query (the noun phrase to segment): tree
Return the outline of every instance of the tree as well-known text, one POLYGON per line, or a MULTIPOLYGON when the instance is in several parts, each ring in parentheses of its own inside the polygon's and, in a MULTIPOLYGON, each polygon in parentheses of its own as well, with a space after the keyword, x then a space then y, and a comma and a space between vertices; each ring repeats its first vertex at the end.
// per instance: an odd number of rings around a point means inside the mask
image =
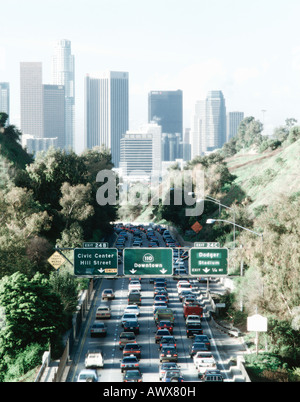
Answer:
POLYGON ((33 343, 37 343, 41 345, 47 345, 49 341, 56 338, 64 329, 65 320, 62 303, 60 297, 56 294, 52 290, 48 280, 42 275, 38 273, 30 280, 26 275, 17 272, 12 275, 3 277, 0 282, 0 305, 4 308, 5 312, 6 326, 0 331, 0 356, 6 355, 15 356, 27 346, 33 343))

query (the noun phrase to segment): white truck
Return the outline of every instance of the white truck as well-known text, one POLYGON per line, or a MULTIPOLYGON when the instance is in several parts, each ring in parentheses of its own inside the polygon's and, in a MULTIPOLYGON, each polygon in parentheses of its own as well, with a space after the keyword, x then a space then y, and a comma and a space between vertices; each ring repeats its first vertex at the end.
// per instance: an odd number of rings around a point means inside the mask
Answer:
POLYGON ((91 368, 103 368, 104 364, 104 360, 103 355, 101 351, 88 351, 85 358, 85 367, 86 369, 91 368))

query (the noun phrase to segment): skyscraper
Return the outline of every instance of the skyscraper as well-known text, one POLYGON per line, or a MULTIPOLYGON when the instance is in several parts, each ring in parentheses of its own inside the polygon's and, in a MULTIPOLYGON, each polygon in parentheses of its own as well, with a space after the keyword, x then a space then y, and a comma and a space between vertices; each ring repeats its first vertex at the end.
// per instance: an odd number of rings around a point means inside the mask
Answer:
POLYGON ((62 149, 66 148, 65 147, 65 87, 62 85, 44 85, 44 114, 43 112, 44 120, 44 138, 57 138, 56 146, 62 149))
POLYGON ((122 135, 128 130, 129 122, 129 95, 128 91, 129 81, 129 74, 126 72, 120 72, 106 71, 93 76, 87 75, 85 79, 85 148, 91 149, 95 146, 104 146, 111 150, 112 158, 115 167, 119 167, 120 157, 120 143, 122 135))
POLYGON ((71 53, 71 41, 64 39, 59 41, 55 44, 52 68, 52 83, 55 85, 63 85, 65 88, 65 141, 64 148, 67 150, 73 150, 75 146, 75 119, 74 115, 75 109, 75 70, 74 57, 71 53))
POLYGON ((183 129, 183 94, 181 90, 175 91, 151 91, 148 95, 148 121, 149 123, 153 121, 162 126, 162 133, 173 134, 180 133, 180 139, 182 139, 183 129))
POLYGON ((230 112, 228 113, 227 122, 227 143, 231 138, 235 137, 238 131, 239 126, 241 122, 244 118, 244 113, 242 112, 230 112))
MULTIPOLYGON (((0 82, 0 113, 3 112, 7 114, 9 116, 10 114, 10 90, 9 83, 5 82, 0 82)), ((9 124, 9 118, 8 118, 6 122, 6 126, 10 125, 9 124)))
POLYGON ((32 135, 36 138, 43 138, 43 96, 42 73, 42 63, 38 62, 20 62, 20 98, 21 120, 21 130, 24 134, 28 134, 32 135))
POLYGON ((222 147, 226 141, 226 111, 225 100, 222 91, 210 91, 204 101, 197 101, 196 104, 192 120, 191 139, 191 157, 193 158, 198 155, 202 155, 209 152, 213 151, 222 147))

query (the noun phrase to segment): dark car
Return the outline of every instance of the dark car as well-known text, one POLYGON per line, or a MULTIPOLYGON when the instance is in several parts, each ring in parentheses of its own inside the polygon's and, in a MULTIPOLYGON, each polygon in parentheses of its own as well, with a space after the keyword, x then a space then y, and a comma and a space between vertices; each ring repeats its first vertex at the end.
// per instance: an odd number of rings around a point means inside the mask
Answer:
POLYGON ((207 370, 203 375, 202 377, 202 381, 207 382, 223 382, 224 380, 222 375, 220 371, 218 370, 207 370))
POLYGON ((143 381, 141 372, 139 371, 141 370, 126 370, 126 372, 123 378, 123 382, 141 382, 143 381))
POLYGON ((141 357, 141 349, 140 345, 139 345, 135 343, 128 343, 124 346, 123 351, 123 357, 131 355, 133 355, 137 357, 137 359, 140 359, 141 357))
POLYGON ((170 333, 168 329, 158 329, 155 334, 155 343, 158 343, 160 340, 162 336, 166 336, 171 334, 170 333))
POLYGON ((197 335, 201 335, 203 334, 203 330, 201 324, 197 323, 198 322, 194 323, 190 322, 192 323, 187 324, 186 327, 186 333, 188 338, 197 335))
POLYGON ((124 356, 122 360, 121 359, 120 367, 122 374, 125 370, 138 369, 139 367, 139 361, 136 356, 132 355, 129 356, 124 356))
POLYGON ((167 361, 171 362, 172 361, 178 362, 178 355, 176 347, 173 345, 163 345, 161 348, 160 353, 160 357, 159 355, 160 362, 167 361))
POLYGON ((123 326, 123 330, 126 332, 134 332, 135 334, 139 334, 139 324, 137 320, 130 320, 132 321, 128 321, 124 322, 123 326))
POLYGON ((209 351, 211 350, 211 344, 209 339, 207 335, 195 335, 194 342, 194 343, 198 342, 202 342, 205 343, 206 346, 209 351))
POLYGON ((169 369, 168 371, 167 369, 162 377, 162 382, 183 382, 184 380, 181 373, 180 369, 169 369))
POLYGON ((169 336, 165 336, 161 337, 159 344, 159 346, 161 349, 163 345, 174 345, 175 347, 177 346, 176 343, 175 337, 171 335, 167 335, 169 336))
POLYGON ((167 303, 168 301, 167 297, 165 295, 161 294, 157 294, 154 298, 154 302, 163 302, 167 303))
POLYGON ((190 357, 193 358, 194 355, 199 351, 208 351, 208 349, 205 344, 206 343, 200 342, 196 342, 192 344, 189 350, 190 357))
POLYGON ((102 322, 96 322, 91 326, 90 333, 91 337, 93 337, 100 336, 105 337, 107 333, 107 326, 102 322))
POLYGON ((167 300, 168 303, 169 299, 168 292, 166 289, 161 289, 159 290, 158 290, 154 296, 154 298, 157 296, 165 296, 167 300))
POLYGON ((170 321, 166 320, 161 320, 163 321, 158 322, 157 327, 158 331, 160 329, 167 329, 170 333, 171 335, 173 332, 173 325, 170 321))

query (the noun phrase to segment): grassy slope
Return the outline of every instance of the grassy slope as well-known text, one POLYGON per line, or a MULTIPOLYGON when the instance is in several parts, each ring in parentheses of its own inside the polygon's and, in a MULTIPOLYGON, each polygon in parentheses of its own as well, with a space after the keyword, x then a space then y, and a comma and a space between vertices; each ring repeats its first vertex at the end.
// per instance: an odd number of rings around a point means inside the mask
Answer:
POLYGON ((269 205, 277 200, 283 194, 290 195, 296 192, 300 191, 300 139, 298 141, 284 148, 281 148, 271 152, 265 152, 261 154, 254 154, 241 152, 233 157, 227 159, 228 166, 232 174, 237 176, 235 183, 252 199, 253 203, 249 206, 251 210, 262 205, 269 205))

